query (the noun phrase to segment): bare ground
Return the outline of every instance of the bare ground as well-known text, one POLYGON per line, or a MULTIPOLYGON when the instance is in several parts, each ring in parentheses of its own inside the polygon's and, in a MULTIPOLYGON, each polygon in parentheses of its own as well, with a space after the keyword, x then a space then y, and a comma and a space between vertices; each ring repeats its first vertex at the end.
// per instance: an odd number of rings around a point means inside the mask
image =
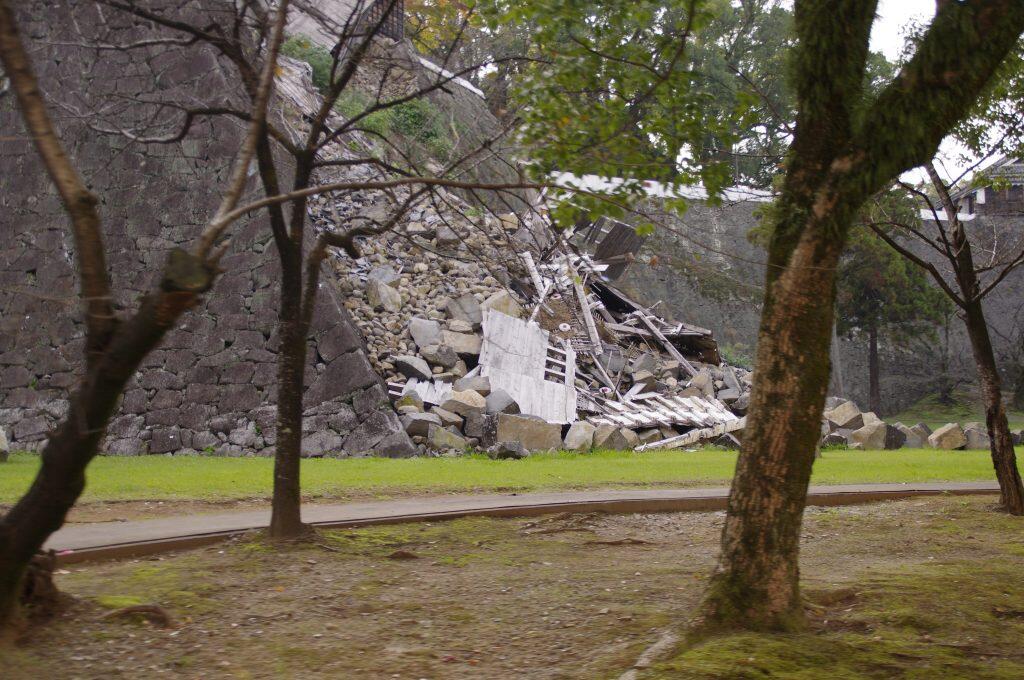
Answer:
MULTIPOLYGON (((321 533, 316 543, 274 548, 257 537, 161 558, 76 566, 58 577, 61 587, 77 598, 67 612, 14 647, 0 647, 11 679, 180 677, 185 678, 617 678, 668 630, 680 630, 694 611, 716 555, 722 512, 621 515, 560 515, 534 519, 475 519, 321 533), (172 625, 164 629, 133 616, 108 618, 121 606, 155 603, 171 616, 172 625)), ((879 660, 872 657, 851 676, 838 672, 848 660, 825 659, 819 673, 783 672, 783 662, 749 639, 735 649, 718 646, 677 650, 664 664, 645 671, 651 677, 749 678, 778 677, 1024 677, 1024 588, 1017 584, 1024 563, 1023 522, 992 511, 992 497, 923 499, 855 507, 807 510, 802 571, 812 617, 809 648, 826 649, 842 636, 862 645, 888 645, 891 626, 912 639, 879 660), (929 618, 939 600, 954 608, 971 605, 987 614, 974 628, 949 630, 949 617, 929 618), (911 643, 933 648, 946 665, 938 675, 904 674, 899 664, 926 669, 911 643), (895 600, 878 594, 908 578, 919 574, 895 600), (978 585, 1002 573, 1019 574, 1012 585, 978 585), (965 672, 947 664, 951 648, 965 672)))

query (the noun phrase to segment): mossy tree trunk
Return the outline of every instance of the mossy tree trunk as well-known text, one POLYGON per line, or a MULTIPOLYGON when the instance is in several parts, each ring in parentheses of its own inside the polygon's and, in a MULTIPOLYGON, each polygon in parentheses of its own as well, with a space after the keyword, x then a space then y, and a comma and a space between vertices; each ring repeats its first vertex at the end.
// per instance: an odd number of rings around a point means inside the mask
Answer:
POLYGON ((795 84, 798 114, 782 192, 767 218, 773 228, 769 245, 765 291, 752 399, 722 535, 722 552, 702 608, 704 632, 722 629, 791 630, 804 626, 799 587, 799 540, 802 518, 829 377, 829 349, 834 313, 836 267, 853 217, 865 201, 905 171, 931 160, 942 138, 965 114, 1024 29, 1024 0, 954 3, 942 6, 915 55, 896 78, 871 102, 863 94, 868 41, 877 5, 876 0, 796 0, 795 84))

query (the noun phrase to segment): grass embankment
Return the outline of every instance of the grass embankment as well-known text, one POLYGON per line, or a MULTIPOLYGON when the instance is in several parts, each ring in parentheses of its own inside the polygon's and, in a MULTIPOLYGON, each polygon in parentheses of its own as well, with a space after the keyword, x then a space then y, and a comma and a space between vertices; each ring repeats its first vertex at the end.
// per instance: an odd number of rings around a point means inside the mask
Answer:
MULTIPOLYGON (((902 422, 908 426, 923 422, 934 430, 952 421, 962 425, 968 422, 985 422, 985 409, 979 398, 964 391, 953 394, 952 403, 941 403, 935 395, 926 397, 901 412, 884 418, 888 423, 902 422)), ((1011 430, 1024 429, 1024 412, 1012 409, 1007 402, 1007 414, 1011 430)))
MULTIPOLYGON (((313 459, 303 461, 303 490, 307 497, 390 496, 423 493, 518 491, 635 486, 704 486, 727 485, 732 476, 737 454, 728 451, 704 450, 698 452, 666 451, 639 454, 622 451, 604 451, 584 455, 567 453, 541 454, 519 461, 495 461, 479 455, 456 458, 366 459, 313 459)), ((178 457, 146 456, 142 457, 98 457, 89 467, 83 502, 138 500, 221 500, 267 498, 271 488, 273 460, 266 458, 178 457)), ((991 480, 993 476, 988 451, 901 450, 896 452, 828 450, 815 465, 813 484, 828 484, 991 480)), ((0 503, 11 503, 28 487, 39 465, 38 456, 19 454, 0 467, 0 503)))

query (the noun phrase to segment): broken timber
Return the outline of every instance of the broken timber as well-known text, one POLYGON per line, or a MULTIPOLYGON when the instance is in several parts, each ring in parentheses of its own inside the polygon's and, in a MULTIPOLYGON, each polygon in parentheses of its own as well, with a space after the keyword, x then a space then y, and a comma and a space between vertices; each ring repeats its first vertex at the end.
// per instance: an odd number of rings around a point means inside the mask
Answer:
POLYGON ((637 446, 634 450, 639 452, 657 449, 675 449, 696 444, 702 441, 717 438, 724 434, 735 432, 744 429, 746 418, 742 417, 706 428, 695 429, 682 435, 644 444, 637 446))

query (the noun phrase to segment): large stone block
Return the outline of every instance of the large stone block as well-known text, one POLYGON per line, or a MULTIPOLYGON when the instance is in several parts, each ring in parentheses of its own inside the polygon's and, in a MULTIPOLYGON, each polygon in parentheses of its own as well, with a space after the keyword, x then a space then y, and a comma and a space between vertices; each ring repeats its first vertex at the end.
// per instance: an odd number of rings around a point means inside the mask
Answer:
POLYGON ((561 427, 558 423, 550 423, 535 417, 520 415, 498 414, 496 438, 498 442, 519 442, 530 451, 543 450, 557 450, 562 446, 561 427))
POLYGON ((853 401, 844 401, 839 405, 824 412, 824 418, 835 423, 840 428, 854 430, 861 428, 865 423, 862 415, 859 409, 853 401))
POLYGON ((851 433, 848 439, 851 444, 859 444, 864 450, 892 450, 900 448, 907 437, 897 428, 880 421, 868 423, 851 433))
POLYGON ((391 358, 391 360, 397 370, 406 377, 424 381, 428 381, 432 379, 432 372, 430 367, 425 360, 419 357, 410 355, 400 355, 391 358))
POLYGON ((472 390, 465 390, 461 391, 453 390, 450 395, 441 406, 445 410, 459 415, 465 417, 474 413, 484 413, 486 410, 486 399, 478 393, 472 390))
POLYGON ((949 423, 939 428, 928 437, 928 443, 932 448, 946 450, 954 450, 964 448, 968 443, 963 431, 957 423, 949 423))
POLYGON ((428 444, 433 448, 439 450, 456 449, 460 450, 464 449, 468 446, 468 442, 465 438, 446 429, 436 424, 429 425, 427 440, 428 444))
POLYGON ((963 429, 966 441, 966 448, 973 450, 988 450, 990 447, 990 440, 986 426, 979 423, 969 423, 963 429))
POLYGON ((909 448, 923 448, 926 443, 926 438, 922 437, 916 430, 901 423, 897 423, 894 425, 905 437, 904 447, 909 448))
POLYGON ((479 327, 482 321, 482 313, 480 304, 472 294, 466 294, 458 298, 449 300, 446 309, 450 318, 460 321, 464 321, 470 324, 474 327, 479 327))
POLYGON ((309 407, 341 396, 346 396, 357 390, 369 387, 378 383, 379 379, 363 352, 350 352, 339 357, 330 363, 322 373, 321 372, 310 386, 306 396, 306 403, 309 407))
POLYGON ((413 340, 419 348, 439 345, 442 341, 441 328, 440 324, 436 321, 419 317, 414 317, 410 320, 409 329, 413 340))
POLYGON ((482 341, 480 337, 474 334, 458 333, 446 330, 442 332, 442 342, 450 347, 461 357, 467 358, 472 357, 478 357, 480 353, 482 341))
POLYGON ((499 389, 488 394, 486 398, 486 413, 495 415, 500 413, 515 414, 520 414, 520 409, 519 405, 513 397, 503 390, 499 389))
POLYGON ((588 422, 584 421, 575 421, 569 428, 564 439, 563 445, 566 450, 586 452, 591 450, 593 443, 596 427, 588 422))
POLYGON ((400 418, 406 433, 412 436, 428 436, 430 425, 443 426, 440 417, 433 413, 415 413, 404 415, 400 418))
POLYGON ((400 311, 402 307, 402 298, 400 293, 394 288, 378 280, 371 279, 367 281, 366 290, 367 303, 375 310, 379 311, 396 312, 400 311))

